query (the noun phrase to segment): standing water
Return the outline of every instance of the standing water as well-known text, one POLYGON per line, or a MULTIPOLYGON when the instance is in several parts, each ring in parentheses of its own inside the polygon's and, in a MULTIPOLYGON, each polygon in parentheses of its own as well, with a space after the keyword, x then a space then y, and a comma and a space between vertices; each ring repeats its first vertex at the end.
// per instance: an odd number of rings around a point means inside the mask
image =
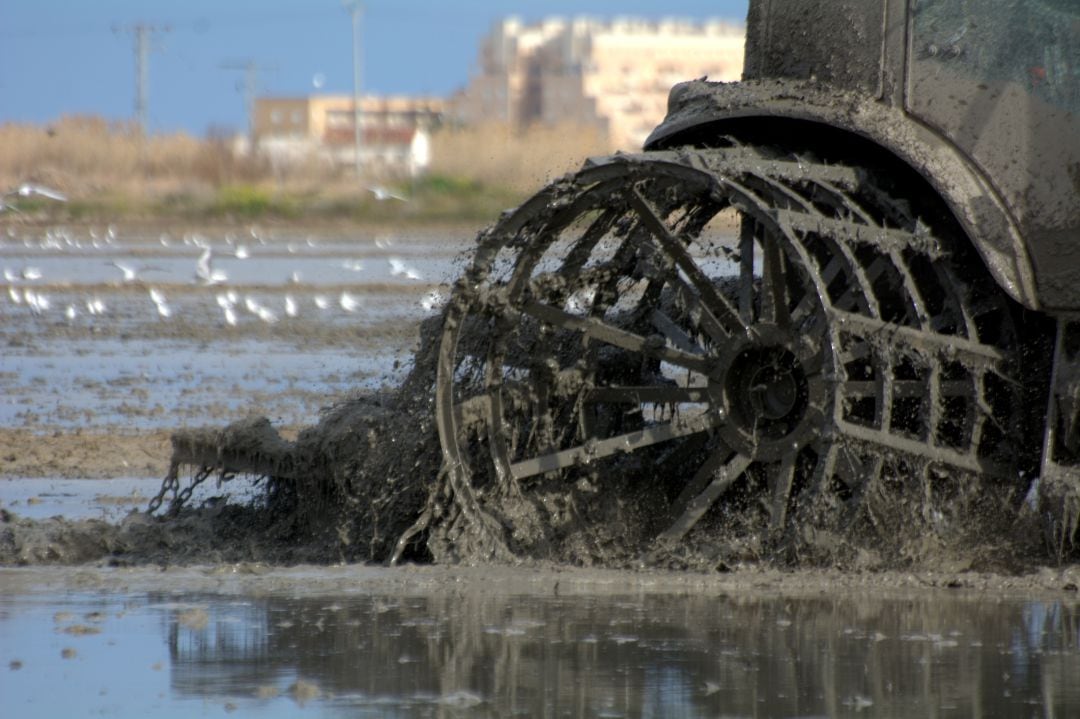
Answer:
POLYGON ((247 565, 197 570, 0 570, 0 691, 7 716, 295 716, 299 707, 308 716, 415 717, 473 716, 632 717, 801 716, 1077 716, 1080 704, 1080 605, 1060 597, 987 599, 964 591, 810 587, 774 574, 732 584, 694 576, 558 570, 327 567, 279 570, 247 565))

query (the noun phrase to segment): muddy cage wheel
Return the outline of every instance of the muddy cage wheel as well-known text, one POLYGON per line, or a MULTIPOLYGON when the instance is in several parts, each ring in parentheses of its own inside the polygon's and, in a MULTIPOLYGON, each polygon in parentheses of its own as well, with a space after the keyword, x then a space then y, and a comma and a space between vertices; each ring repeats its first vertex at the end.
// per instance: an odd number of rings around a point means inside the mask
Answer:
POLYGON ((854 522, 889 488, 917 500, 926 515, 948 514, 954 488, 992 480, 1015 483, 1023 458, 1020 383, 1013 378, 1019 349, 1008 301, 954 244, 910 215, 909 204, 888 198, 856 168, 772 157, 758 148, 736 147, 623 155, 590 162, 581 172, 552 184, 486 232, 448 307, 438 366, 437 419, 446 465, 459 504, 503 527, 510 552, 548 556, 590 521, 606 492, 648 499, 622 521, 636 553, 671 549, 695 534, 727 523, 777 539, 798 529, 799 517, 828 515, 834 526, 854 522))

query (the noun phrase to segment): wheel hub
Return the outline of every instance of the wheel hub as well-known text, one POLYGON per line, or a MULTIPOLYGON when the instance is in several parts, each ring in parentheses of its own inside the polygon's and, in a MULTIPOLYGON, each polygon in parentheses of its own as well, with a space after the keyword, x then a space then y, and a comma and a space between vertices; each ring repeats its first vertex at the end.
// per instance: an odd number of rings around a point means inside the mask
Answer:
POLYGON ((819 431, 821 412, 813 410, 821 399, 820 357, 815 348, 774 327, 764 327, 756 341, 749 341, 720 357, 716 369, 710 376, 710 385, 714 388, 713 395, 724 407, 728 421, 721 430, 727 442, 736 450, 760 458, 776 458, 802 444, 819 431))
POLYGON ((798 413, 805 400, 805 377, 800 368, 792 364, 794 359, 789 352, 775 348, 770 348, 756 357, 750 358, 750 362, 758 365, 750 374, 749 386, 745 388, 748 414, 758 418, 770 421, 784 420, 798 413))

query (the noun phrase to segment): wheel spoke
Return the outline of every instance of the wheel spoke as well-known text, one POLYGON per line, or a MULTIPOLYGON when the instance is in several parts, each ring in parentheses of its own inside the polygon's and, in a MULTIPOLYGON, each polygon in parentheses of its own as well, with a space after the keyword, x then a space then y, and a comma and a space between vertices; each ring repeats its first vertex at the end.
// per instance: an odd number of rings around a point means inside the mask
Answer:
POLYGON ((528 314, 551 325, 581 332, 586 336, 620 348, 652 357, 704 374, 708 372, 708 362, 701 356, 667 346, 662 338, 644 338, 639 335, 610 325, 599 319, 574 315, 552 306, 533 301, 526 304, 522 309, 528 314))
POLYGON ((704 403, 709 401, 710 397, 705 387, 696 388, 671 386, 610 386, 587 390, 584 401, 602 403, 657 404, 704 403))
POLYGON ((693 291, 683 278, 674 273, 667 280, 674 291, 679 302, 688 314, 714 342, 722 344, 728 340, 727 330, 710 310, 705 300, 693 291))
POLYGON ((607 209, 589 226, 568 254, 559 271, 560 276, 573 276, 581 271, 599 240, 608 232, 619 215, 615 210, 607 209))
POLYGON ((676 349, 692 354, 703 354, 703 350, 693 341, 687 333, 664 313, 658 309, 651 312, 650 319, 652 324, 676 349))
POLYGON ((922 349, 922 351, 941 351, 958 359, 963 358, 964 362, 983 367, 1004 364, 1005 356, 1001 350, 989 345, 952 335, 939 335, 865 316, 832 308, 828 310, 831 321, 846 333, 869 340, 876 339, 885 346, 895 347, 899 339, 909 346, 922 349))
POLYGON ((742 321, 738 313, 723 296, 718 293, 712 283, 689 254, 681 241, 675 237, 649 204, 635 189, 630 192, 630 201, 641 220, 668 255, 674 260, 677 267, 685 274, 704 300, 707 311, 713 314, 730 335, 752 336, 750 326, 742 321))
MULTIPOLYGON (((488 391, 461 401, 454 406, 455 424, 460 430, 478 421, 490 422, 490 413, 491 402, 488 391)), ((535 386, 531 383, 519 381, 505 380, 496 387, 488 387, 489 391, 498 391, 503 395, 503 408, 514 413, 529 407, 532 395, 537 391, 535 386)), ((556 373, 549 383, 549 401, 559 402, 574 396, 585 383, 580 369, 570 368, 556 373)))
MULTIPOLYGON (((974 398, 975 394, 970 381, 958 380, 934 382, 933 377, 941 375, 936 363, 933 368, 930 383, 914 380, 895 380, 892 384, 893 396, 899 398, 940 397, 974 398)), ((858 398, 876 398, 881 387, 877 381, 849 380, 841 383, 841 391, 845 397, 858 398)))
POLYGON ((839 431, 851 439, 873 444, 883 449, 903 452, 915 457, 928 459, 961 470, 1009 480, 1016 479, 1015 471, 999 463, 972 454, 943 447, 932 447, 922 441, 860 425, 842 419, 837 421, 839 431))
POLYGON ((705 432, 721 424, 723 419, 713 413, 689 419, 680 419, 600 440, 593 439, 581 445, 517 462, 508 467, 515 480, 577 465, 586 464, 611 455, 630 452, 679 437, 705 432))
POLYGON ((763 241, 764 248, 763 256, 762 303, 762 320, 773 323, 782 328, 789 327, 791 318, 789 314, 786 278, 783 265, 783 255, 776 237, 769 233, 763 241))
POLYGON ((795 477, 797 452, 789 451, 783 455, 781 461, 770 467, 768 473, 772 499, 770 510, 770 529, 775 532, 782 529, 786 520, 788 506, 795 477))
POLYGON ((744 324, 749 325, 754 320, 753 304, 755 279, 754 274, 755 235, 756 223, 749 216, 744 216, 740 227, 739 250, 740 270, 738 288, 739 317, 744 324))
POLYGON ((660 547, 675 545, 694 526, 715 502, 735 481, 747 468, 751 462, 750 458, 739 453, 732 454, 725 445, 714 452, 702 466, 689 486, 691 487, 708 480, 708 485, 688 502, 680 515, 669 528, 659 535, 657 542, 660 547))

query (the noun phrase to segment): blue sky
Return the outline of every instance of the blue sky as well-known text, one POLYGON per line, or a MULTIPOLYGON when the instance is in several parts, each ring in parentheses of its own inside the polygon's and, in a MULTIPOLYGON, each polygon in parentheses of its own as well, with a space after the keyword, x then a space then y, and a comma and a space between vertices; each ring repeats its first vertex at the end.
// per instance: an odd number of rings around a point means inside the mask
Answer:
MULTIPOLYGON (((117 121, 134 116, 135 74, 132 27, 141 22, 168 30, 156 34, 149 62, 149 124, 151 132, 182 130, 202 136, 209 128, 244 129, 246 122, 241 86, 243 72, 221 67, 252 61, 265 68, 258 75, 259 94, 300 95, 316 92, 312 80, 323 77, 321 92, 352 92, 352 38, 350 18, 339 0, 0 0, 0 122, 45 123, 67 114, 93 114, 117 121)), ((363 85, 365 92, 445 95, 464 85, 475 64, 478 43, 497 19, 513 14, 530 21, 553 15, 609 18, 620 16, 744 20, 748 0, 365 0, 363 31, 363 85)))

